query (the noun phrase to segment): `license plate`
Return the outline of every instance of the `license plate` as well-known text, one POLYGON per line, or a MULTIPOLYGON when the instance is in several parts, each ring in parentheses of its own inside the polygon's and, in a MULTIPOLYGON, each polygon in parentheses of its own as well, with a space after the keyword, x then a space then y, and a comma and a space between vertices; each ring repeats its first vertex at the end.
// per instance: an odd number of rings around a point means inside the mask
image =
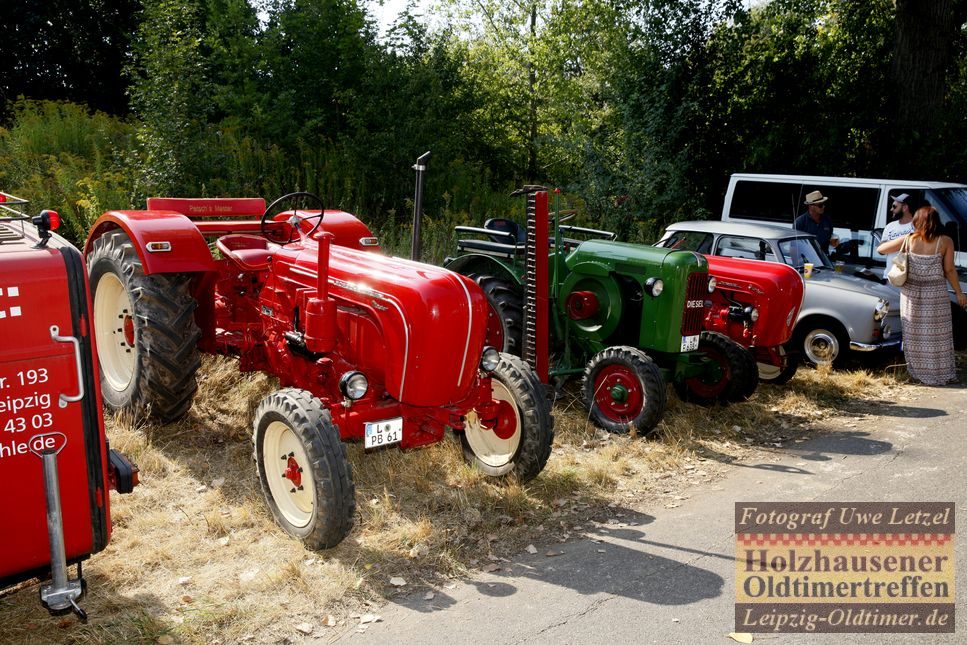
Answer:
POLYGON ((400 443, 402 439, 403 423, 402 417, 391 419, 365 423, 364 448, 368 449, 400 443))
POLYGON ((700 335, 694 335, 682 337, 681 346, 681 352, 689 352, 698 350, 699 344, 700 335))

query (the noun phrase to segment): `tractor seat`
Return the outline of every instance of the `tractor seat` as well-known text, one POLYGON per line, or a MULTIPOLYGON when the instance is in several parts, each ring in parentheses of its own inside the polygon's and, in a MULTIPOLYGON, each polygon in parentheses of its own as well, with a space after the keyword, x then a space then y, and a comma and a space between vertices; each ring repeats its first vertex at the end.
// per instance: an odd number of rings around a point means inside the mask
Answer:
MULTIPOLYGON (((512 234, 517 244, 526 244, 527 236, 526 230, 515 221, 503 218, 489 218, 484 224, 484 228, 501 232, 512 234)), ((507 242, 503 236, 494 236, 492 239, 496 242, 501 243, 507 242)))
POLYGON ((267 269, 272 256, 280 246, 263 237, 249 234, 231 234, 216 239, 216 246, 221 253, 244 271, 262 271, 267 269))

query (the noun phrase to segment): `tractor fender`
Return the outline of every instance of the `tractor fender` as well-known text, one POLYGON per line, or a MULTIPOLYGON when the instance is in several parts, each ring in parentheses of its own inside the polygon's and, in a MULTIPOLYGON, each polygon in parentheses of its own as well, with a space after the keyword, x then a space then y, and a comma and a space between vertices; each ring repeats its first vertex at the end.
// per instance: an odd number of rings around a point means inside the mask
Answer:
POLYGON ((172 211, 141 210, 137 211, 107 211, 96 221, 84 246, 85 258, 90 251, 93 242, 110 230, 121 229, 128 235, 139 257, 145 274, 203 272, 215 270, 215 262, 203 235, 188 217, 172 211))
POLYGON ((564 279, 558 294, 558 314, 568 319, 572 329, 577 335, 587 340, 605 341, 617 328, 621 321, 623 310, 623 299, 619 285, 606 266, 598 262, 584 261, 573 265, 564 279), (582 319, 573 319, 568 314, 569 295, 578 292, 586 292, 592 295, 596 310, 595 315, 582 319))
POLYGON ((521 277, 511 264, 503 262, 491 256, 480 254, 468 254, 444 262, 444 268, 466 276, 475 275, 486 275, 501 278, 518 286, 522 285, 521 277))

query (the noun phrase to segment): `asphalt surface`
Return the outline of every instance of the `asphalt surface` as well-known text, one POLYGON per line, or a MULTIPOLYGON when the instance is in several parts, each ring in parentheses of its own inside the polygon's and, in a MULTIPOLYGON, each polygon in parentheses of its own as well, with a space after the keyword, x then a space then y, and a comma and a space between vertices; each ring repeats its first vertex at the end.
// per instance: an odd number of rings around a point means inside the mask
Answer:
MULTIPOLYGON (((433 600, 425 600, 426 588, 373 611, 383 619, 360 632, 355 624, 334 639, 341 643, 477 643, 500 644, 537 643, 658 643, 662 644, 733 643, 728 634, 734 631, 735 573, 734 503, 754 501, 953 501, 961 519, 967 510, 967 388, 910 387, 909 400, 877 406, 877 417, 831 421, 825 427, 830 431, 806 443, 788 445, 767 462, 738 464, 724 480, 688 490, 679 508, 655 508, 644 512, 612 507, 613 519, 564 544, 538 545, 538 554, 524 553, 492 574, 482 574, 448 588, 435 588, 433 600), (564 552, 548 558, 547 551, 564 552)), ((956 607, 956 634, 754 634, 755 643, 967 643, 967 610, 962 589, 956 607)), ((956 577, 963 584, 967 558, 963 519, 955 539, 956 577)))

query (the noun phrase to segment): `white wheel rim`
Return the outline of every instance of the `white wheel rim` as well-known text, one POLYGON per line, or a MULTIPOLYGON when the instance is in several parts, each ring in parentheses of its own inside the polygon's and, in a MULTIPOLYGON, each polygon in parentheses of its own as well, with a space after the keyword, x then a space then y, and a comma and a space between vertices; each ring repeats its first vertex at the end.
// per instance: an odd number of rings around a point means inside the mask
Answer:
MULTIPOLYGON (((773 380, 779 377, 783 369, 782 366, 773 365, 772 363, 757 362, 759 377, 764 380, 773 380)), ((780 347, 778 353, 780 357, 785 357, 786 355, 784 348, 780 347)))
POLYGON ((477 414, 476 410, 472 410, 467 414, 465 427, 465 436, 474 454, 483 464, 497 469, 511 463, 520 445, 521 439, 521 421, 520 412, 510 391, 504 384, 493 378, 492 383, 492 396, 494 401, 503 401, 508 403, 513 412, 513 419, 515 430, 514 434, 507 439, 502 439, 491 429, 484 426, 477 414))
POLYGON ((312 475, 308 460, 301 441, 288 425, 279 421, 272 421, 265 432, 262 447, 265 475, 273 499, 279 511, 289 524, 298 528, 304 528, 311 522, 314 506, 314 489, 311 479, 312 475), (298 486, 292 479, 293 474, 290 470, 294 463, 296 467, 301 467, 298 486))
POLYGON ((806 355, 810 361, 818 365, 832 363, 838 355, 840 350, 839 346, 839 342, 835 334, 825 329, 818 329, 810 332, 806 337, 804 343, 804 350, 806 355))
POLYGON ((105 273, 98 281, 94 299, 94 321, 99 360, 102 372, 109 386, 115 391, 123 391, 128 387, 134 376, 137 358, 134 335, 133 308, 125 287, 114 273, 105 273))

